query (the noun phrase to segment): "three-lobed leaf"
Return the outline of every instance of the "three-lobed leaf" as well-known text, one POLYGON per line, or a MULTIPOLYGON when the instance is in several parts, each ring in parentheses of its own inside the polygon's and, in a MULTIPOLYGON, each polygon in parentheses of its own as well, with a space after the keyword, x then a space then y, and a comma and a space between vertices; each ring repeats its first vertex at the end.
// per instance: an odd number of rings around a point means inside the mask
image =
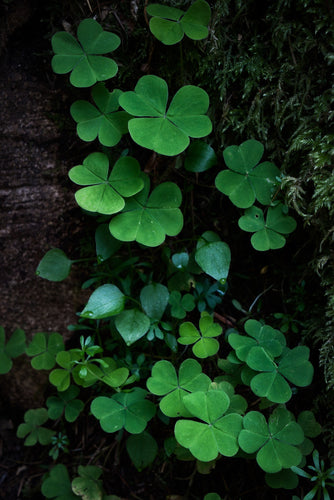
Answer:
POLYGON ((116 63, 111 59, 100 55, 115 51, 120 44, 120 40, 118 36, 112 33, 104 31, 97 21, 93 19, 85 19, 79 24, 77 32, 78 42, 70 33, 64 32, 57 32, 52 38, 52 47, 55 54, 51 62, 53 71, 58 74, 65 74, 71 72, 70 79, 71 84, 76 87, 88 87, 93 85, 98 81, 102 81, 111 78, 116 75, 118 68, 116 63))
POLYGON ((17 431, 17 437, 21 438, 25 438, 24 445, 27 446, 33 446, 38 442, 43 445, 51 444, 51 439, 55 432, 42 426, 48 419, 48 414, 46 408, 39 408, 37 409, 32 409, 25 412, 24 417, 24 423, 19 424, 17 431))
POLYGON ((62 336, 58 333, 44 333, 40 332, 35 334, 25 351, 27 355, 31 357, 31 366, 37 370, 50 370, 55 366, 57 354, 64 349, 64 342, 62 336))
POLYGON ((216 354, 219 349, 219 342, 214 338, 222 334, 222 329, 219 324, 214 323, 213 319, 210 314, 204 311, 201 315, 199 323, 199 330, 190 322, 186 322, 181 324, 179 329, 180 337, 178 338, 178 342, 183 345, 193 345, 192 349, 195 356, 199 358, 206 358, 216 354))
POLYGON ((91 153, 83 162, 83 164, 74 167, 70 170, 69 175, 70 179, 77 184, 82 185, 86 187, 76 192, 75 197, 79 206, 88 211, 104 214, 113 214, 121 211, 125 205, 124 197, 131 197, 143 189, 144 183, 139 164, 136 159, 126 156, 119 159, 114 165, 109 173, 109 161, 107 156, 103 153, 91 153))
POLYGON ((211 13, 210 5, 203 0, 197 0, 185 12, 180 9, 158 4, 152 4, 147 7, 148 14, 152 16, 149 24, 152 34, 165 45, 172 45, 181 41, 185 34, 190 38, 194 40, 201 40, 208 36, 208 25, 210 21, 211 13))
POLYGON ((26 348, 26 338, 25 334, 23 330, 16 328, 6 344, 6 339, 5 332, 4 328, 0 326, 0 375, 7 373, 11 370, 12 366, 12 359, 24 353, 26 348))
POLYGON ((165 240, 166 236, 176 236, 181 230, 183 226, 183 218, 182 213, 179 208, 182 200, 182 195, 180 190, 177 185, 171 182, 165 182, 157 186, 149 196, 150 182, 147 176, 145 182, 144 189, 132 198, 126 200, 124 210, 112 219, 109 225, 109 230, 113 236, 121 241, 136 241, 144 245, 152 247, 158 246, 165 240))
POLYGON ((70 108, 70 112, 73 118, 77 123, 77 131, 78 135, 83 141, 88 142, 95 140, 97 138, 102 145, 109 147, 115 146, 120 140, 123 134, 128 133, 128 125, 129 115, 124 111, 119 109, 119 98, 123 91, 116 89, 109 93, 103 84, 97 84, 92 90, 92 96, 95 106, 89 102, 84 100, 75 101, 70 108))
POLYGON ((137 117, 130 119, 128 125, 130 134, 133 140, 141 146, 163 155, 170 156, 178 155, 186 149, 190 142, 189 137, 200 138, 210 134, 212 127, 210 119, 206 115, 209 105, 209 97, 203 89, 190 85, 182 87, 175 95, 167 110, 168 94, 168 87, 166 81, 154 75, 146 75, 139 79, 134 91, 124 92, 119 99, 120 105, 131 115, 137 117))

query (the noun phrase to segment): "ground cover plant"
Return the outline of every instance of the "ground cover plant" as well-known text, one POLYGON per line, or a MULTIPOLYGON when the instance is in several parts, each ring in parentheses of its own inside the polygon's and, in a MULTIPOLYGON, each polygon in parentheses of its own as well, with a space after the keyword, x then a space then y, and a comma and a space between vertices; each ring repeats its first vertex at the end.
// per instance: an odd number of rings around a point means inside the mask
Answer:
MULTIPOLYGON (((232 221, 234 234, 254 233, 250 240, 244 234, 250 252, 266 252, 280 249, 289 244, 289 236, 296 228, 296 220, 288 211, 282 190, 283 172, 271 161, 260 162, 265 152, 260 140, 248 138, 217 152, 209 144, 212 125, 208 113, 210 99, 205 89, 188 83, 169 91, 170 84, 161 76, 149 74, 140 77, 131 90, 107 90, 114 87, 108 80, 117 74, 116 62, 100 55, 116 51, 119 41, 91 18, 78 24, 77 39, 65 32, 53 36, 53 70, 60 74, 70 73, 70 84, 83 88, 92 86, 92 103, 82 100, 72 104, 71 113, 77 124, 77 135, 86 142, 97 139, 104 149, 92 152, 69 171, 70 180, 81 187, 74 195, 78 205, 96 220, 95 245, 96 253, 91 259, 93 272, 84 286, 91 289, 91 296, 78 314, 78 324, 72 326, 76 346, 65 346, 59 334, 37 333, 24 349, 35 370, 49 370, 50 394, 45 408, 28 410, 16 433, 29 446, 38 442, 49 447, 53 462, 42 481, 41 492, 47 498, 117 499, 118 491, 106 490, 103 468, 113 444, 93 462, 81 459, 74 466, 66 455, 71 449, 70 426, 85 416, 99 428, 127 453, 134 467, 141 471, 160 461, 186 460, 194 463, 197 471, 206 473, 224 466, 227 460, 237 460, 260 467, 263 485, 300 492, 298 475, 308 478, 302 471, 314 449, 313 441, 322 431, 310 407, 293 402, 311 384, 314 372, 308 347, 268 323, 266 317, 245 315, 237 325, 218 306, 225 301, 233 281, 231 269, 235 249, 206 213, 207 228, 191 223, 188 183, 199 190, 198 174, 207 174, 212 195, 227 205, 235 204, 239 219, 232 221), (182 190, 175 181, 182 178, 182 190)), ((147 10, 153 35, 167 45, 181 42, 184 33, 191 39, 201 39, 207 32, 209 4, 198 0, 184 14, 153 4, 147 10)), ((74 265, 81 265, 59 249, 51 249, 42 259, 37 269, 38 276, 53 281, 65 280, 74 265)), ((203 475, 203 496, 192 493, 194 498, 230 498, 226 485, 216 482, 214 492, 207 486, 203 475)), ((9 371, 11 358, 23 353, 21 332, 17 337, 18 350, 2 345, 9 371)))

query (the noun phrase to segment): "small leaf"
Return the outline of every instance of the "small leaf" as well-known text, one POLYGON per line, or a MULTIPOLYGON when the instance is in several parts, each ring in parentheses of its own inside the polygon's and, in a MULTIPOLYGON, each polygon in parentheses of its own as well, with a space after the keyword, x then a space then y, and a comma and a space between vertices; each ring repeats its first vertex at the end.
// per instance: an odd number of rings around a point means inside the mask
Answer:
POLYGON ((82 500, 102 500, 103 495, 103 491, 102 482, 99 478, 102 473, 102 469, 98 467, 94 466, 78 466, 78 472, 80 476, 72 480, 72 489, 75 494, 82 497, 82 500))
POLYGON ((29 344, 26 349, 26 354, 32 358, 31 363, 32 367, 38 370, 50 370, 55 366, 56 362, 56 357, 59 352, 64 350, 64 342, 62 336, 58 333, 36 333, 29 344))
POLYGON ((202 141, 194 141, 187 150, 185 160, 184 166, 187 171, 199 173, 207 170, 216 165, 218 160, 216 154, 211 146, 206 143, 202 141))
POLYGON ((48 474, 43 480, 41 488, 41 492, 46 498, 50 498, 56 500, 78 500, 76 495, 72 491, 71 484, 68 472, 66 467, 62 464, 57 464, 50 470, 48 474))
POLYGON ((125 296, 115 285, 105 284, 95 290, 90 297, 87 304, 81 314, 82 317, 93 319, 101 319, 116 315, 123 311, 125 303, 125 296))
POLYGON ((26 437, 24 444, 26 446, 33 446, 38 442, 43 445, 50 444, 52 436, 55 435, 55 431, 42 427, 42 426, 48 419, 48 414, 46 408, 41 408, 37 409, 32 409, 25 412, 24 417, 25 422, 19 425, 17 431, 17 437, 22 438, 26 437))
POLYGON ((118 331, 127 345, 129 346, 144 336, 147 332, 150 326, 150 319, 142 312, 136 309, 130 309, 122 312, 118 315, 115 321, 115 325, 118 331))
POLYGON ((228 245, 220 240, 216 234, 210 231, 207 231, 202 235, 197 244, 195 256, 195 260, 204 272, 218 281, 225 281, 228 275, 231 258, 231 253, 228 245))
POLYGON ((140 434, 132 435, 127 439, 126 444, 126 448, 131 460, 139 472, 141 471, 152 463, 156 457, 158 452, 158 446, 156 441, 148 432, 144 432, 140 434))
POLYGON ((50 281, 58 282, 62 281, 67 278, 70 272, 73 261, 69 259, 63 251, 59 249, 50 249, 44 256, 37 267, 36 274, 42 278, 46 279, 50 281))
POLYGON ((12 366, 12 359, 24 353, 26 346, 26 339, 24 331, 20 329, 15 330, 12 335, 9 339, 7 343, 6 342, 5 332, 4 328, 0 326, 0 375, 7 373, 11 370, 12 366))
POLYGON ((179 330, 180 338, 178 338, 178 342, 183 345, 189 345, 194 344, 192 350, 196 357, 204 358, 217 354, 219 347, 219 342, 214 337, 221 335, 222 329, 219 325, 214 323, 213 318, 206 312, 202 312, 199 324, 200 328, 200 333, 191 322, 182 323, 179 330))
POLYGON ((113 237, 110 233, 109 229, 108 224, 100 224, 97 228, 95 234, 96 253, 97 257, 99 263, 105 261, 115 253, 121 247, 121 243, 113 237))
POLYGON ((169 293, 167 287, 161 284, 153 283, 155 284, 148 285, 143 288, 140 293, 140 299, 142 307, 145 312, 150 319, 155 321, 160 320, 167 306, 169 298, 169 293))

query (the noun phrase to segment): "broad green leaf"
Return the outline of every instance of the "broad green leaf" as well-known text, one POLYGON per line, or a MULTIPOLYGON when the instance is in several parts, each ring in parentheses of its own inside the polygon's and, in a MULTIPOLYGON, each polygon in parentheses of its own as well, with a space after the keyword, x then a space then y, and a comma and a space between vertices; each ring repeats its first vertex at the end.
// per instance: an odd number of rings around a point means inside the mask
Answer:
POLYGON ((239 146, 230 146, 225 149, 223 153, 225 162, 229 169, 223 171, 218 174, 215 181, 217 189, 228 196, 234 205, 240 208, 248 208, 252 206, 256 199, 263 205, 270 205, 276 188, 278 184, 277 179, 280 174, 279 169, 273 164, 269 162, 265 162, 257 165, 261 158, 263 153, 263 148, 262 144, 255 140, 247 140, 239 146))
POLYGON ((49 471, 48 475, 44 478, 42 482, 41 491, 44 497, 53 499, 54 500, 78 500, 78 497, 72 492, 71 483, 67 469, 64 464, 57 464, 49 471))
POLYGON ((64 349, 64 342, 62 336, 58 333, 36 333, 27 347, 25 351, 28 356, 32 357, 31 362, 32 367, 38 370, 44 369, 49 370, 55 366, 56 362, 56 355, 64 349))
POLYGON ((52 38, 52 47, 55 54, 51 62, 53 71, 58 74, 63 74, 71 72, 70 79, 71 84, 76 87, 88 87, 93 85, 98 81, 106 80, 115 76, 118 70, 117 64, 111 59, 101 56, 101 54, 109 53, 115 50, 120 44, 120 40, 118 36, 112 33, 104 31, 97 21, 93 19, 85 19, 80 23, 77 31, 77 35, 79 42, 70 34, 66 32, 57 32, 52 38))
POLYGON ((203 392, 200 391, 184 396, 184 404, 191 415, 203 421, 201 422, 190 420, 177 420, 174 432, 177 440, 181 445, 189 449, 194 456, 199 460, 206 462, 213 460, 217 457, 219 453, 225 456, 234 456, 237 452, 239 448, 237 439, 242 427, 242 417, 238 414, 232 414, 224 415, 228 408, 230 403, 229 397, 222 391, 215 391, 203 392))
POLYGON ((272 413, 267 424, 265 417, 261 413, 254 411, 248 413, 244 416, 243 423, 244 429, 240 432, 239 439, 239 446, 247 453, 252 453, 257 452, 256 459, 260 467, 266 472, 271 473, 275 473, 300 463, 302 455, 296 445, 303 443, 304 435, 302 428, 294 421, 293 415, 284 408, 277 408, 272 413))
POLYGON ((140 118, 131 118, 128 124, 130 134, 133 140, 141 146, 150 149, 162 155, 171 156, 178 155, 186 149, 190 141, 189 137, 200 138, 210 134, 212 127, 210 119, 205 115, 209 106, 209 97, 203 89, 190 85, 182 87, 175 95, 167 111, 168 89, 166 82, 159 77, 152 75, 146 75, 139 80, 134 91, 126 92, 121 95, 119 99, 120 104, 129 114, 140 118))
POLYGON ((75 398, 79 395, 79 388, 76 386, 70 386, 67 390, 60 393, 56 396, 51 396, 46 400, 46 404, 48 408, 48 414, 49 418, 55 420, 61 417, 64 411, 65 419, 69 422, 74 422, 78 417, 84 407, 84 403, 80 400, 75 398))
POLYGON ((123 311, 125 303, 125 296, 115 285, 105 284, 95 290, 90 297, 87 304, 81 314, 82 317, 93 319, 101 319, 116 315, 123 311))
POLYGON ((112 235, 119 240, 124 241, 136 241, 144 245, 152 247, 157 246, 164 242, 166 235, 171 236, 175 236, 181 231, 183 224, 183 217, 179 207, 182 201, 182 195, 180 190, 177 185, 171 182, 165 182, 157 186, 149 196, 150 182, 146 177, 144 189, 132 198, 126 201, 123 212, 115 216, 111 221, 109 225, 109 229, 112 235))
POLYGON ((41 277, 50 281, 58 282, 62 281, 67 278, 70 272, 73 261, 69 259, 63 251, 59 249, 50 249, 44 256, 40 262, 36 270, 36 275, 41 277))
POLYGON ((209 230, 202 235, 197 244, 195 256, 195 260, 204 272, 218 281, 223 282, 225 281, 228 275, 231 258, 231 253, 228 245, 220 240, 218 236, 209 230))
POLYGON ((202 372, 201 366, 195 359, 188 359, 180 364, 178 376, 172 363, 166 360, 159 361, 152 367, 152 376, 147 379, 147 387, 150 392, 159 396, 164 396, 161 400, 159 405, 162 412, 169 417, 186 416, 191 416, 183 403, 184 396, 192 392, 199 391, 203 391, 207 390, 211 381, 209 377, 202 372))
POLYGON ((117 317, 115 321, 115 325, 118 331, 127 345, 129 346, 144 336, 147 332, 150 326, 150 319, 142 312, 136 309, 129 309, 121 312, 117 317))
POLYGON ((126 444, 126 448, 132 462, 139 471, 141 471, 152 463, 156 457, 158 452, 158 446, 156 441, 148 432, 142 432, 144 433, 132 435, 127 439, 126 444))
POLYGON ((284 235, 288 234, 294 231, 296 227, 296 221, 291 217, 286 214, 286 210, 282 204, 279 204, 273 207, 269 207, 267 213, 266 222, 264 219, 263 211, 255 206, 248 208, 238 222, 240 228, 245 231, 250 232, 255 232, 251 238, 251 243, 254 248, 259 251, 264 251, 272 249, 281 249, 285 244, 286 240, 284 235))
POLYGON ((160 320, 167 306, 169 298, 169 293, 167 287, 161 284, 153 283, 155 284, 148 285, 143 288, 140 293, 140 301, 143 309, 147 315, 151 320, 160 320))
POLYGON ((91 410, 94 416, 100 420, 100 425, 104 431, 110 433, 115 432, 123 428, 131 434, 139 434, 144 431, 148 422, 155 414, 155 405, 151 402, 145 399, 148 392, 140 388, 135 388, 130 392, 116 393, 110 398, 102 396, 95 398, 91 405, 91 410))
POLYGON ((26 438, 24 442, 24 446, 33 446, 38 442, 43 445, 51 444, 51 438, 56 432, 41 426, 48 420, 48 414, 46 408, 40 408, 38 409, 32 409, 25 412, 24 417, 25 422, 19 425, 17 431, 17 437, 22 438, 26 438))
POLYGON ((77 123, 77 134, 83 141, 90 142, 97 138, 102 145, 109 147, 115 146, 120 140, 123 134, 128 133, 128 121, 130 117, 125 111, 119 111, 119 98, 123 91, 116 89, 110 92, 105 88, 104 84, 97 84, 92 90, 92 96, 95 106, 89 102, 83 100, 75 101, 70 108, 70 112, 73 118, 77 123))
POLYGON ((26 348, 26 339, 24 331, 20 329, 15 329, 15 330, 9 339, 7 343, 6 342, 5 332, 4 328, 0 326, 0 375, 7 373, 11 370, 12 366, 12 359, 24 353, 26 348))
POLYGON ((197 0, 190 6, 186 12, 179 9, 158 4, 152 4, 147 7, 147 13, 152 16, 149 24, 152 34, 165 45, 172 45, 177 43, 182 40, 184 34, 194 40, 200 40, 208 36, 208 30, 207 26, 210 22, 211 12, 210 6, 203 0, 197 0))
POLYGON ((181 323, 179 331, 180 337, 177 339, 180 344, 185 345, 193 345, 192 349, 195 356, 199 358, 206 358, 216 354, 219 349, 219 342, 214 337, 221 335, 222 329, 219 324, 214 323, 213 319, 208 312, 202 312, 200 321, 199 322, 200 331, 190 322, 181 323))
POLYGON ((207 170, 217 164, 217 157, 212 147, 208 144, 202 141, 194 141, 189 147, 186 153, 185 159, 184 166, 187 171, 199 173, 207 170))
POLYGON ((88 186, 76 192, 75 197, 77 202, 82 208, 91 212, 95 212, 103 214, 113 214, 123 210, 125 203, 123 197, 129 197, 141 191, 144 186, 144 182, 141 173, 139 163, 134 158, 125 156, 120 158, 109 173, 109 161, 107 156, 103 153, 92 153, 83 161, 83 165, 79 165, 72 168, 69 173, 70 179, 77 184, 88 186))

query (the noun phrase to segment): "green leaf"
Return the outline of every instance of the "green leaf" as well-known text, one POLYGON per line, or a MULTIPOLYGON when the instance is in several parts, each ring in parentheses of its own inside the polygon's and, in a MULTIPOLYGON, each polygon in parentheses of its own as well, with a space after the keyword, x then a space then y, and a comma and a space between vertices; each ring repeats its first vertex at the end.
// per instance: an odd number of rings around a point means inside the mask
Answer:
POLYGON ((207 26, 210 22, 211 12, 210 6, 203 0, 197 0, 190 6, 186 12, 179 9, 158 4, 152 4, 147 7, 147 13, 152 16, 149 24, 152 34, 165 45, 172 45, 177 43, 182 40, 184 34, 194 40, 200 40, 208 37, 208 30, 207 26))
POLYGON ((42 482, 41 491, 45 498, 50 498, 56 500, 77 500, 77 496, 72 492, 71 484, 68 472, 66 466, 62 464, 57 464, 52 468, 42 482))
POLYGON ((151 320, 156 321, 160 320, 163 315, 168 303, 169 299, 169 293, 167 287, 161 284, 153 283, 155 284, 148 285, 143 288, 140 293, 140 301, 143 309, 147 315, 151 320))
POLYGON ((111 59, 101 56, 101 54, 105 54, 113 51, 120 45, 120 40, 117 35, 104 31, 97 21, 90 19, 85 19, 80 23, 77 31, 77 35, 79 42, 70 34, 66 32, 58 32, 52 38, 52 47, 55 54, 51 62, 53 71, 58 74, 65 74, 71 72, 70 79, 71 84, 76 87, 88 87, 93 85, 98 81, 106 80, 115 76, 118 70, 117 64, 111 59))
POLYGON ((179 207, 182 201, 182 195, 180 190, 177 185, 171 182, 165 182, 157 186, 149 197, 150 181, 146 177, 144 189, 132 198, 126 201, 125 206, 122 213, 114 217, 109 224, 109 230, 114 237, 122 241, 135 241, 147 246, 154 247, 159 245, 164 242, 166 235, 171 236, 175 236, 181 231, 183 224, 183 217, 179 207))
POLYGON ((197 330, 193 323, 188 322, 182 323, 179 330, 180 336, 177 340, 181 345, 189 345, 194 344, 192 349, 195 356, 201 358, 206 358, 215 355, 219 349, 219 342, 214 337, 221 335, 222 329, 219 324, 214 323, 213 318, 205 311, 201 313, 201 318, 199 322, 200 331, 197 330))
POLYGON ((187 312, 192 311, 195 307, 195 301, 193 295, 189 294, 181 295, 180 291, 173 290, 170 294, 169 299, 169 303, 171 306, 171 315, 177 319, 181 319, 185 318, 187 312))
POLYGON ((114 254, 121 247, 121 243, 113 237, 110 233, 109 229, 108 224, 100 224, 97 228, 95 233, 95 237, 96 253, 98 262, 100 263, 106 260, 114 254))
POLYGON ((218 281, 223 282, 225 281, 228 275, 231 258, 231 253, 228 245, 220 240, 216 234, 208 230, 207 232, 203 233, 198 242, 196 247, 195 260, 204 272, 218 281))
POLYGON ((80 207, 91 212, 95 212, 108 215, 116 213, 122 210, 125 205, 124 197, 129 197, 137 193, 143 189, 144 183, 139 164, 133 157, 120 157, 109 174, 109 161, 107 156, 102 153, 92 153, 83 161, 83 165, 79 165, 72 168, 69 173, 70 180, 80 185, 89 186, 76 192, 75 196, 76 200, 80 207))
POLYGON ((168 156, 176 156, 186 149, 190 142, 189 137, 198 138, 211 134, 212 126, 210 119, 205 115, 209 106, 209 97, 203 89, 190 85, 182 87, 175 95, 168 109, 166 109, 168 97, 168 88, 165 80, 153 75, 146 75, 139 80, 134 91, 126 92, 122 94, 119 100, 121 106, 131 115, 139 117, 131 119, 128 124, 130 134, 133 140, 141 146, 152 150, 160 154, 168 156))
POLYGON ((59 249, 50 249, 44 256, 41 260, 36 270, 36 274, 42 278, 46 279, 50 281, 58 282, 62 281, 67 278, 70 272, 73 261, 69 259, 63 251, 59 249))
POLYGON ((312 411, 307 410, 300 413, 297 420, 298 423, 302 428, 306 437, 313 438, 317 437, 322 431, 321 425, 317 422, 314 415, 312 411))
POLYGON ((206 143, 202 141, 194 141, 187 150, 185 158, 184 166, 187 171, 199 173, 207 170, 216 165, 218 161, 216 154, 211 146, 206 143))
POLYGON ((222 500, 220 496, 216 493, 209 493, 204 496, 203 500, 222 500))
POLYGON ((274 207, 269 207, 267 213, 266 222, 264 219, 263 211, 255 206, 248 208, 238 222, 240 228, 245 231, 256 233, 251 236, 251 243, 254 248, 259 251, 265 251, 271 249, 279 249, 283 247, 286 241, 284 235, 288 234, 294 231, 297 225, 295 220, 286 214, 285 207, 281 204, 279 204, 274 207))
POLYGON ((25 412, 24 417, 25 422, 19 425, 16 433, 17 437, 22 438, 26 438, 24 442, 24 446, 33 446, 38 442, 43 445, 51 444, 51 438, 56 432, 41 426, 48 420, 48 414, 46 408, 40 408, 38 409, 32 409, 25 412))
POLYGON ((266 473, 265 478, 267 484, 272 488, 282 488, 291 490, 297 488, 299 480, 297 475, 290 469, 282 469, 281 471, 273 474, 266 473))
POLYGON ((95 290, 90 297, 87 304, 81 314, 82 317, 93 319, 101 319, 116 315, 123 311, 125 303, 125 296, 115 285, 105 284, 95 290))
POLYGON ((265 472, 272 473, 278 472, 285 468, 289 468, 300 463, 302 456, 301 451, 295 446, 302 443, 304 439, 304 434, 302 428, 293 420, 293 415, 284 408, 276 408, 269 418, 268 425, 265 418, 261 413, 254 411, 248 413, 244 416, 243 423, 244 429, 240 432, 239 439, 239 446, 247 453, 253 453, 257 452, 256 457, 257 463, 265 472))
POLYGON ((73 479, 72 484, 72 489, 76 496, 81 496, 82 500, 102 500, 103 495, 103 491, 102 482, 99 478, 102 474, 102 470, 98 467, 94 466, 78 466, 78 472, 80 477, 73 479))
POLYGON ((70 385, 70 375, 72 371, 73 367, 80 358, 80 354, 72 351, 61 351, 57 353, 56 360, 57 364, 62 368, 57 368, 52 371, 49 376, 49 380, 51 384, 57 387, 57 390, 61 392, 66 390, 70 385))
POLYGON ((257 165, 261 158, 263 153, 263 148, 262 144, 255 140, 247 140, 239 146, 230 146, 225 149, 223 153, 224 159, 229 169, 221 172, 217 175, 215 183, 218 190, 229 197, 233 204, 240 208, 248 208, 252 206, 256 199, 263 205, 270 205, 274 192, 278 185, 277 178, 280 174, 279 169, 273 164, 269 162, 265 162, 257 165))
POLYGON ((90 142, 97 138, 102 145, 109 147, 115 146, 120 140, 123 134, 128 133, 128 121, 130 117, 125 111, 119 111, 119 98, 123 91, 116 89, 110 92, 105 88, 104 84, 97 84, 92 90, 92 97, 96 107, 87 101, 82 100, 76 101, 71 105, 70 112, 73 118, 77 123, 77 134, 83 141, 90 142))
POLYGON ((84 407, 84 403, 80 400, 76 398, 80 392, 78 386, 70 386, 67 390, 57 394, 59 396, 51 396, 46 400, 46 404, 48 408, 48 417, 55 420, 61 417, 64 411, 66 421, 73 423, 78 417, 84 407))
POLYGON ((174 432, 177 440, 181 445, 189 449, 194 456, 199 460, 206 462, 213 460, 217 457, 219 453, 225 456, 233 456, 237 453, 239 448, 237 439, 242 427, 242 417, 238 414, 232 414, 224 415, 230 405, 230 400, 226 393, 222 391, 215 391, 203 392, 200 391, 184 396, 184 403, 188 411, 195 417, 203 421, 201 422, 190 420, 177 420, 174 432))
POLYGON ((26 354, 32 358, 31 363, 32 367, 38 370, 50 370, 55 366, 56 362, 56 355, 64 349, 64 344, 62 336, 58 333, 36 333, 29 344, 26 349, 26 354))
POLYGON ((139 472, 141 471, 152 463, 156 457, 158 452, 158 446, 156 441, 148 432, 144 432, 140 434, 132 435, 127 439, 126 444, 126 448, 131 460, 139 472))
POLYGON ((135 388, 130 392, 116 393, 110 398, 102 396, 95 398, 91 405, 91 410, 94 416, 100 420, 101 428, 106 432, 110 433, 115 432, 123 428, 131 434, 139 434, 143 432, 148 422, 155 415, 155 405, 151 402, 145 399, 148 392, 140 388, 135 388))
POLYGON ((186 416, 191 416, 183 403, 184 396, 195 391, 203 391, 207 390, 211 381, 209 377, 202 372, 201 366, 195 359, 188 359, 181 363, 179 370, 179 375, 177 375, 175 368, 169 361, 165 360, 158 361, 152 368, 152 376, 147 379, 147 387, 150 392, 159 396, 164 396, 161 400, 159 405, 162 412, 169 417, 186 416))
POLYGON ((147 332, 150 326, 150 319, 142 312, 136 309, 130 309, 122 312, 118 315, 115 321, 115 325, 118 331, 127 345, 129 346, 144 336, 147 332))
POLYGON ((7 373, 11 370, 12 366, 12 358, 17 357, 25 352, 26 346, 26 337, 24 331, 20 329, 15 329, 15 330, 9 339, 7 343, 6 342, 5 332, 4 328, 0 326, 0 375, 7 373))

